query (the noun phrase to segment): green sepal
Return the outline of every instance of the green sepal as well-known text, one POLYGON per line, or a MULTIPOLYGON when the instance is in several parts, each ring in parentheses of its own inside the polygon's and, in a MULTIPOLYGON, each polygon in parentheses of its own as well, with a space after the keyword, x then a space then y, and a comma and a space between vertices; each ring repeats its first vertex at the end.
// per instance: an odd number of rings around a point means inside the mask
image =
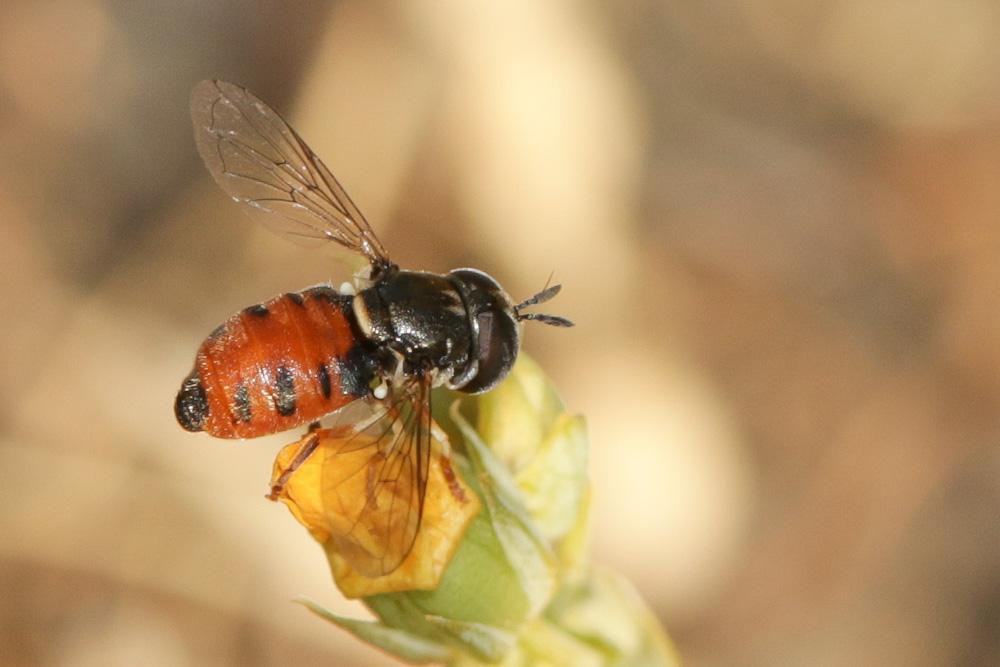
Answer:
POLYGON ((484 511, 471 522, 438 587, 428 591, 410 591, 397 595, 405 595, 414 605, 425 613, 460 621, 487 624, 501 628, 514 628, 531 614, 531 600, 522 589, 520 577, 510 561, 487 515, 484 511))
POLYGON ((611 570, 596 567, 590 569, 585 577, 573 585, 564 585, 545 613, 546 619, 563 630, 600 651, 605 657, 605 663, 629 667, 676 667, 681 664, 676 649, 662 630, 656 617, 627 580, 611 570))
POLYGON ((561 539, 572 530, 578 519, 589 486, 587 473, 588 457, 588 446, 585 422, 582 417, 563 414, 556 418, 551 428, 535 452, 533 459, 515 475, 515 480, 522 493, 525 506, 539 529, 548 540, 555 541, 561 539))
POLYGON ((551 382, 539 366, 525 354, 521 354, 511 374, 496 388, 476 398, 476 430, 483 442, 488 443, 495 456, 515 475, 533 460, 539 445, 549 432, 555 420, 564 413, 564 407, 551 382))
POLYGON ((527 620, 538 615, 553 596, 557 583, 557 577, 554 554, 542 535, 538 531, 521 500, 520 492, 508 471, 483 442, 475 431, 459 412, 456 404, 451 411, 451 416, 463 436, 470 464, 478 480, 485 508, 494 532, 502 547, 509 563, 516 563, 514 570, 520 584, 520 589, 528 599, 527 620))
POLYGON ((449 634, 477 659, 489 663, 496 663, 502 660, 516 646, 519 635, 485 624, 462 622, 440 617, 432 616, 427 619, 449 634))
POLYGON ((305 606, 313 613, 364 641, 385 651, 390 654, 413 664, 429 664, 446 662, 453 657, 453 650, 447 646, 421 636, 397 628, 389 627, 380 622, 351 619, 334 614, 317 603, 307 599, 294 600, 305 606))

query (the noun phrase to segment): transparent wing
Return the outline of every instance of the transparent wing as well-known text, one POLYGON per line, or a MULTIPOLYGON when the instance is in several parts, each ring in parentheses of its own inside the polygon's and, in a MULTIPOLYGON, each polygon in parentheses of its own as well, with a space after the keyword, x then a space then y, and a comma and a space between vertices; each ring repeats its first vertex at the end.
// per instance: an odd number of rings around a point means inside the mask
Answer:
POLYGON ((191 95, 191 111, 198 151, 217 183, 253 217, 271 229, 301 242, 329 240, 362 254, 374 265, 384 266, 389 263, 388 256, 369 224, 331 172, 281 116, 246 89, 230 83, 206 80, 196 85, 191 95))
POLYGON ((382 576, 395 570, 410 553, 419 530, 423 513, 431 450, 431 389, 429 380, 416 380, 396 390, 378 406, 374 415, 336 446, 326 448, 327 453, 323 464, 321 490, 325 514, 329 518, 334 518, 331 535, 337 550, 360 574, 369 577, 382 576))

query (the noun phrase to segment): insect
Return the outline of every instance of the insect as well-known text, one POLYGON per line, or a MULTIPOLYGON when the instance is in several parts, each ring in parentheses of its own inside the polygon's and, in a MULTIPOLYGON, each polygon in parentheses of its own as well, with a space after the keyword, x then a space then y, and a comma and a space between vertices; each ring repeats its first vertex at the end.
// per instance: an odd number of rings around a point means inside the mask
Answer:
MULTIPOLYGON (((243 87, 220 81, 202 81, 192 91, 191 110, 198 151, 216 182, 253 218, 294 240, 336 243, 366 261, 368 267, 338 289, 326 283, 242 309, 215 329, 200 346, 192 372, 184 379, 175 402, 175 416, 184 429, 223 438, 252 438, 310 424, 348 405, 362 403, 370 412, 341 444, 342 451, 355 453, 366 447, 365 493, 345 534, 337 536, 355 569, 371 577, 395 570, 410 552, 421 523, 432 441, 431 390, 441 385, 473 395, 494 388, 511 370, 520 348, 520 323, 528 319, 555 326, 573 326, 566 318, 523 310, 553 298, 561 288, 555 284, 516 305, 493 277, 473 268, 460 268, 444 274, 404 270, 392 262, 368 222, 331 172, 281 116, 243 87)), ((304 461, 319 443, 308 438, 295 461, 304 461)), ((294 473, 295 462, 281 478, 294 473)), ((329 478, 344 478, 343 470, 329 478)), ((280 492, 280 480, 271 497, 280 492)))

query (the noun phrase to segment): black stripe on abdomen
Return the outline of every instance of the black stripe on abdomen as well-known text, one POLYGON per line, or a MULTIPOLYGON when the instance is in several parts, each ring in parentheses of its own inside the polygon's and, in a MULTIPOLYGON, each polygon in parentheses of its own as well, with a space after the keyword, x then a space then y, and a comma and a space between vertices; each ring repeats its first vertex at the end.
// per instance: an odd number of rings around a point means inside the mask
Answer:
POLYGON ((293 372, 286 366, 278 366, 275 375, 275 382, 274 403, 276 411, 283 416, 289 416, 295 413, 296 409, 296 392, 293 372))
POLYGON ((318 367, 317 374, 323 396, 326 400, 330 398, 332 391, 331 380, 329 374, 329 370, 326 364, 320 363, 318 367))
POLYGON ((249 391, 246 385, 241 384, 236 387, 233 397, 235 412, 235 418, 237 422, 248 423, 251 421, 252 415, 249 391))

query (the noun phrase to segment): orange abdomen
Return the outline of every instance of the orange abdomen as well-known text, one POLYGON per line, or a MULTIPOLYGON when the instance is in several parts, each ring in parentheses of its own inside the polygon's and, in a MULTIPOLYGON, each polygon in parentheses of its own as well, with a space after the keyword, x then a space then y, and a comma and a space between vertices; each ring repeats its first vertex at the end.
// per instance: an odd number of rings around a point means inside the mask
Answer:
POLYGON ((247 438, 279 432, 314 421, 370 392, 369 384, 374 376, 374 358, 369 344, 357 331, 350 298, 324 285, 296 293, 285 294, 259 305, 249 307, 230 318, 204 341, 199 350, 193 371, 184 382, 175 402, 175 413, 183 428, 225 438, 247 438))

